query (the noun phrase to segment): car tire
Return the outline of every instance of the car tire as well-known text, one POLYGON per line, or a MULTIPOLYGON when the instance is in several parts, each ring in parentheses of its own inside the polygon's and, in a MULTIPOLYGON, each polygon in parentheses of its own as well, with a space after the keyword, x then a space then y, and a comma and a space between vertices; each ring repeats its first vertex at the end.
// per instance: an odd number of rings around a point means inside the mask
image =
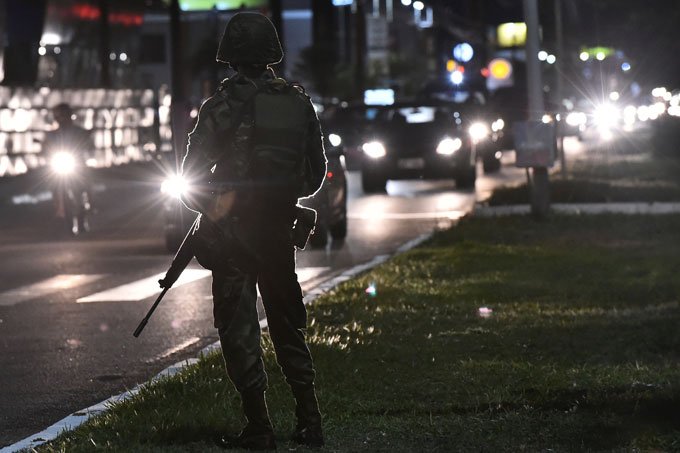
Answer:
POLYGON ((331 237, 335 240, 344 240, 347 235, 347 227, 348 223, 346 213, 341 220, 330 226, 330 233, 331 237))
POLYGON ((369 174, 362 170, 361 180, 362 184, 362 188, 365 193, 384 193, 386 190, 387 179, 376 175, 369 174))
POLYGON ((476 179, 476 167, 473 165, 462 170, 455 179, 456 184, 458 188, 465 189, 470 189, 475 187, 476 179))
POLYGON ((501 160, 495 157, 495 153, 484 157, 482 160, 484 174, 488 174, 498 172, 501 168, 501 160))
POLYGON ((323 223, 319 223, 315 226, 313 234, 309 237, 309 245, 313 248, 320 248, 325 247, 328 243, 328 230, 327 226, 323 223))

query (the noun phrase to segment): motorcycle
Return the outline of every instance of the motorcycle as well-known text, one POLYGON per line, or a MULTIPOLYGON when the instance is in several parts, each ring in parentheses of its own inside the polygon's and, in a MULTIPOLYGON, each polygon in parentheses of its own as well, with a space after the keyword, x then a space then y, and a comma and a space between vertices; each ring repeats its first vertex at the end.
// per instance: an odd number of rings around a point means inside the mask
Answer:
POLYGON ((76 235, 87 232, 90 228, 89 221, 91 210, 91 199, 86 176, 86 168, 76 157, 73 152, 66 150, 61 150, 53 153, 50 159, 50 167, 57 180, 53 193, 57 217, 64 219, 66 228, 71 234, 76 235))

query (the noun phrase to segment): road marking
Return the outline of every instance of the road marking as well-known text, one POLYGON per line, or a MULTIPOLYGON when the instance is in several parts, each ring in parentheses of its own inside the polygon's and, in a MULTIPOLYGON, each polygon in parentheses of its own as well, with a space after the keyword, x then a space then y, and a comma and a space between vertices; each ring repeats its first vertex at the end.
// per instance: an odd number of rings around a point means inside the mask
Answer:
POLYGON ((201 338, 197 337, 192 337, 184 342, 174 347, 170 348, 159 355, 150 360, 147 360, 147 364, 148 363, 164 359, 185 349, 199 342, 201 338))
POLYGON ((330 267, 304 267, 296 270, 298 278, 298 283, 303 283, 308 281, 330 270, 330 267))
MULTIPOLYGON (((160 273, 147 278, 142 279, 87 296, 77 299, 78 303, 106 302, 115 301, 139 301, 158 294, 160 290, 158 286, 158 280, 164 277, 166 273, 160 273)), ((186 284, 211 276, 211 271, 204 269, 185 269, 184 271, 173 287, 177 287, 186 284)))
POLYGON ((65 290, 68 290, 94 281, 103 278, 106 274, 61 274, 45 280, 32 284, 9 290, 0 294, 0 306, 11 306, 25 301, 42 297, 65 290))
MULTIPOLYGON (((140 301, 155 295, 159 293, 158 285, 157 281, 164 277, 165 273, 152 276, 77 299, 78 303, 108 302, 117 301, 140 301)), ((173 288, 186 284, 211 276, 211 271, 203 269, 186 269, 174 285, 173 288)), ((300 283, 311 280, 316 277, 329 270, 329 267, 305 267, 297 269, 298 279, 300 283)))
POLYGON ((462 218, 466 213, 466 211, 460 210, 449 210, 445 211, 426 212, 414 213, 382 213, 378 212, 356 213, 351 213, 346 216, 350 219, 369 220, 409 220, 436 219, 445 218, 455 220, 462 218))

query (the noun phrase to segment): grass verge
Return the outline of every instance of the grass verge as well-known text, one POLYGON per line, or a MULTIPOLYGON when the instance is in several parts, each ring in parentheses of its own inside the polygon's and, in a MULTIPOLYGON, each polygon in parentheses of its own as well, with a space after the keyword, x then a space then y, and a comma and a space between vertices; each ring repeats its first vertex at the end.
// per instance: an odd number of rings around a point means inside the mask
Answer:
MULTIPOLYGON (((358 279, 347 282, 311 307, 309 337, 318 372, 319 397, 325 417, 328 451, 467 451, 680 450, 680 333, 679 328, 680 216, 636 217, 614 216, 555 217, 540 225, 525 217, 464 220, 457 228, 438 234, 424 246, 402 255, 358 279), (480 306, 494 310, 488 318, 479 316, 480 306), (378 292, 373 298, 364 289, 373 282, 378 292)), ((137 396, 49 444, 38 451, 215 451, 210 438, 224 431, 236 431, 241 424, 238 397, 227 382, 220 356, 211 356, 177 376, 147 388, 137 396)), ((266 359, 270 375, 269 405, 281 446, 294 448, 284 440, 292 427, 293 403, 275 364, 271 345, 266 343, 266 359)))
MULTIPOLYGON (((598 147, 593 144, 586 145, 583 152, 567 156, 567 172, 565 176, 558 172, 552 175, 550 183, 551 201, 555 203, 651 202, 680 202, 680 159, 677 155, 655 153, 651 151, 649 139, 627 138, 607 145, 598 147)), ((518 187, 496 189, 488 201, 489 205, 526 204, 530 198, 528 187, 523 185, 518 187)))

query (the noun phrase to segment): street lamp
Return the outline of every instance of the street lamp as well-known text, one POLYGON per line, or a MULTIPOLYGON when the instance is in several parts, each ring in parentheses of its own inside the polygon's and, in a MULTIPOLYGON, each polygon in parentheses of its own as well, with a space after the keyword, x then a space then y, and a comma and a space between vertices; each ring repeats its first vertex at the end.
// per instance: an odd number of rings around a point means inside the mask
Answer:
POLYGON ((416 0, 418 1, 413 2, 413 8, 418 11, 422 11, 425 7, 424 3, 422 1, 416 0))

